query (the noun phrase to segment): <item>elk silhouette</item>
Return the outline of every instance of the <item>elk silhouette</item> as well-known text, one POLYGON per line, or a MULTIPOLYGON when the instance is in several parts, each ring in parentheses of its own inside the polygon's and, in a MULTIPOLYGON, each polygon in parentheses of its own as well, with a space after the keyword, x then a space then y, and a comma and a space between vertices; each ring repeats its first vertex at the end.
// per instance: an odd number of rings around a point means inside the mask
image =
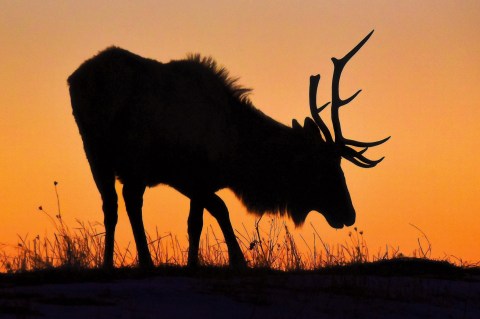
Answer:
POLYGON ((290 216, 296 225, 302 225, 311 210, 322 213, 331 227, 338 228, 354 224, 356 215, 340 164, 342 157, 361 167, 373 167, 383 159, 371 160, 362 155, 368 148, 384 143, 389 137, 379 141, 367 143, 346 139, 342 135, 338 111, 340 107, 352 101, 361 91, 344 100, 339 97, 339 83, 342 71, 349 60, 370 38, 372 31, 342 59, 331 58, 334 64, 331 115, 334 131, 334 139, 319 114, 329 103, 317 108, 316 95, 320 75, 310 77, 309 99, 312 118, 306 118, 303 127, 294 119, 291 128, 275 121, 254 107, 246 95, 250 90, 242 87, 211 59, 193 55, 183 60, 175 60, 165 63, 142 57, 117 47, 110 47, 83 63, 68 79, 73 113, 80 132, 94 179, 102 198, 106 235, 105 240, 104 267, 113 267, 114 234, 117 221, 117 196, 114 185, 116 177, 123 183, 123 196, 135 239, 140 267, 148 267, 152 265, 142 219, 143 194, 146 188, 161 184, 169 185, 191 199, 188 221, 189 248, 188 265, 198 265, 198 250, 203 221, 203 212, 206 208, 218 221, 226 241, 231 265, 244 268, 246 263, 233 231, 226 205, 215 193, 222 188, 230 188, 251 212, 256 214, 275 213, 290 216), (358 151, 351 146, 365 148, 358 151))

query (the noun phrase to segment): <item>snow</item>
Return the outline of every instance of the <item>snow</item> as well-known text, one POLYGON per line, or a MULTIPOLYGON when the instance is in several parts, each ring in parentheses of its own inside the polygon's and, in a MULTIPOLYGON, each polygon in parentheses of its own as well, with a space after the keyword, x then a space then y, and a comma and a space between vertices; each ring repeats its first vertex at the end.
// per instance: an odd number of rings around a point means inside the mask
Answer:
POLYGON ((480 283, 475 277, 468 280, 448 280, 414 276, 334 275, 305 273, 291 274, 268 273, 251 275, 222 273, 218 275, 198 276, 156 276, 139 279, 123 279, 114 281, 34 285, 0 285, 0 318, 117 318, 121 319, 140 318, 280 318, 480 318, 480 283))

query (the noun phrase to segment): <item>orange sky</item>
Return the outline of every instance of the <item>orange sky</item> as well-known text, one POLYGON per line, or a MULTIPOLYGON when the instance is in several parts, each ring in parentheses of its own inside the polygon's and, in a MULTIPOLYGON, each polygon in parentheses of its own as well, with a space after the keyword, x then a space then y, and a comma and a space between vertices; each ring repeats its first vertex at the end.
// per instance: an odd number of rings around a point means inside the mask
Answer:
MULTIPOLYGON (((346 162, 343 166, 357 213, 357 226, 364 231, 371 253, 387 245, 398 246, 407 254, 416 248, 419 232, 409 224, 415 224, 427 234, 432 244, 433 257, 455 256, 467 260, 480 260, 480 185, 479 153, 480 93, 480 2, 474 1, 358 1, 309 1, 263 1, 174 1, 118 1, 113 4, 105 1, 59 2, 0 1, 0 219, 0 243, 16 243, 17 234, 34 236, 51 230, 48 219, 36 210, 39 205, 54 213, 56 204, 52 181, 59 180, 62 212, 67 220, 102 221, 101 202, 84 155, 81 139, 71 113, 66 78, 86 59, 113 43, 144 56, 164 61, 181 58, 190 51, 210 55, 241 79, 239 83, 254 89, 251 98, 256 107, 279 121, 290 125, 292 118, 302 119, 308 115, 308 75, 320 73, 319 104, 330 99, 331 56, 341 57, 371 30, 376 30, 369 42, 348 65, 341 82, 341 91, 346 96, 360 88, 364 90, 354 102, 342 109, 341 117, 345 135, 354 139, 369 140, 393 135, 389 142, 369 152, 372 158, 386 156, 385 161, 372 170, 361 169, 346 162)), ((147 230, 176 233, 180 239, 186 238, 187 200, 166 186, 148 190, 145 196, 144 217, 147 230)), ((344 242, 349 230, 335 231, 328 226, 321 215, 313 213, 307 219, 306 228, 293 232, 311 238, 311 221, 326 242, 344 242)), ((253 225, 253 219, 228 190, 219 193, 225 199, 235 228, 253 225)), ((132 240, 128 219, 122 207, 117 236, 121 244, 132 240)), ((208 217, 205 225, 214 222, 208 217)))

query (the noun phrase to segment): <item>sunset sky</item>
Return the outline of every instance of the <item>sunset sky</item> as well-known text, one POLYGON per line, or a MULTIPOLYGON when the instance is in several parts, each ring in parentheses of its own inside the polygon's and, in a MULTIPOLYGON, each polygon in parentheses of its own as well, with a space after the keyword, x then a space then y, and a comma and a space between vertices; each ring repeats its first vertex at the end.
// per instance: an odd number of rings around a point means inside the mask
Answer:
MULTIPOLYGON (((363 231, 371 253, 393 246, 408 254, 418 247, 417 238, 422 236, 412 223, 427 235, 432 245, 432 257, 452 256, 471 261, 480 261, 480 152, 480 1, 115 1, 0 1, 0 243, 16 245, 18 235, 41 236, 53 230, 48 219, 36 209, 41 205, 52 214, 57 210, 53 181, 59 181, 61 210, 64 217, 72 226, 76 220, 102 222, 101 200, 92 178, 79 133, 72 115, 66 79, 82 62, 110 45, 117 45, 143 56, 167 62, 196 52, 213 57, 244 85, 254 89, 250 97, 255 106, 278 121, 291 126, 292 117, 302 121, 308 114, 308 83, 310 75, 320 73, 322 77, 318 94, 318 105, 330 100, 330 84, 333 68, 330 58, 343 56, 374 28, 374 35, 347 66, 342 78, 340 92, 345 98, 362 88, 362 93, 350 104, 340 110, 344 136, 360 140, 373 140, 392 135, 391 141, 367 152, 370 158, 387 157, 375 169, 361 169, 345 161, 342 165, 357 213, 356 226, 363 231)), ((144 199, 144 220, 147 231, 172 232, 186 243, 189 201, 172 189, 161 186, 147 190, 144 199)), ((312 211, 303 228, 294 230, 294 235, 312 239, 312 222, 324 241, 334 244, 344 242, 350 229, 332 230, 320 214, 312 211)), ((229 208, 234 228, 252 227, 254 219, 229 190, 219 192, 229 208)), ((123 245, 134 240, 122 202, 116 239, 123 245)), ((216 225, 213 219, 207 217, 204 225, 216 225)))

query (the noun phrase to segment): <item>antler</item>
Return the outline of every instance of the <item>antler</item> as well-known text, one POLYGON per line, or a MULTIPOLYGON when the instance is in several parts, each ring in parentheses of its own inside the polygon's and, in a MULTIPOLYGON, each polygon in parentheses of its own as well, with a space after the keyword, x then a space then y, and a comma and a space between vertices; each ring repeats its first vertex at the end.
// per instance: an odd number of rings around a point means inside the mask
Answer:
POLYGON ((354 94, 345 100, 341 99, 339 93, 339 84, 342 72, 345 66, 353 56, 357 53, 373 34, 373 29, 363 40, 341 59, 333 58, 334 70, 332 80, 332 98, 331 115, 335 138, 335 143, 333 140, 331 134, 319 114, 324 108, 331 103, 327 103, 319 108, 316 105, 316 93, 320 76, 310 76, 310 107, 312 116, 324 135, 327 142, 336 144, 339 148, 342 156, 351 162, 361 167, 370 168, 375 166, 385 158, 383 157, 378 160, 371 160, 362 155, 369 149, 367 148, 382 144, 387 141, 390 137, 380 140, 372 142, 362 142, 345 138, 343 136, 339 116, 339 108, 351 102, 361 91, 360 89, 354 94), (357 151, 347 145, 358 147, 364 147, 362 151, 357 151))
POLYGON ((320 80, 320 76, 319 74, 315 76, 310 76, 309 99, 310 109, 313 119, 320 129, 325 138, 326 142, 330 143, 334 143, 333 139, 330 132, 328 128, 321 118, 319 114, 324 108, 330 104, 330 102, 328 102, 319 108, 318 109, 316 102, 318 85, 320 80))

